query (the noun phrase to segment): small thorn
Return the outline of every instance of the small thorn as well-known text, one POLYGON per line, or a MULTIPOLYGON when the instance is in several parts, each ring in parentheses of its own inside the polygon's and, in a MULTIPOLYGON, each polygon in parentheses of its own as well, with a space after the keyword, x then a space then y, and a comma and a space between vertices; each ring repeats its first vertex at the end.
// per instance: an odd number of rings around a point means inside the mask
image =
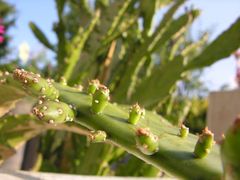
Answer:
POLYGON ((59 108, 58 111, 58 112, 60 115, 63 114, 63 110, 59 108))
POLYGON ((48 109, 47 106, 43 106, 43 110, 47 110, 48 109))
POLYGON ((39 81, 37 78, 33 78, 33 82, 36 83, 40 82, 39 81))
POLYGON ((2 84, 6 83, 6 79, 1 79, 0 82, 2 84))
POLYGON ((42 87, 40 91, 42 93, 46 91, 46 88, 42 87))
POLYGON ((54 119, 53 121, 52 119, 47 122, 50 124, 54 124, 54 119))
POLYGON ((3 74, 3 75, 8 76, 9 74, 8 70, 7 72, 6 70, 3 74))
POLYGON ((99 101, 97 100, 93 101, 96 103, 99 103, 99 101))

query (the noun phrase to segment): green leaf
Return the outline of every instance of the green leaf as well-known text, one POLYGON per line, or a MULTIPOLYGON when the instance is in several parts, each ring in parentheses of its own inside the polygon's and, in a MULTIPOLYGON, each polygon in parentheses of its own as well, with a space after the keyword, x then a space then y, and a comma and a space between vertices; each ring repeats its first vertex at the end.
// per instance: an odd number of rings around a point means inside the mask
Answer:
POLYGON ((3 160, 8 158, 10 156, 15 153, 16 149, 24 142, 28 140, 33 137, 39 133, 43 131, 41 124, 36 123, 36 121, 30 119, 36 119, 32 116, 28 115, 20 115, 18 116, 14 116, 2 117, 0 120, 0 155, 3 159, 3 160), (9 153, 9 150, 11 151, 14 153, 9 153))
POLYGON ((61 16, 63 12, 64 8, 64 7, 66 0, 56 0, 58 15, 59 16, 61 16))
POLYGON ((79 125, 74 125, 73 127, 71 123, 67 124, 60 124, 57 126, 51 125, 47 123, 37 120, 34 116, 30 115, 15 115, 13 116, 8 116, 0 118, 0 156, 4 159, 6 159, 14 153, 19 146, 20 145, 24 142, 41 133, 51 129, 56 130, 63 130, 72 132, 83 135, 87 135, 88 131, 81 129, 79 125))
POLYGON ((64 72, 64 76, 67 81, 70 79, 73 73, 73 71, 77 63, 80 58, 82 51, 86 42, 90 35, 97 23, 99 19, 100 15, 100 11, 98 10, 97 10, 91 22, 87 28, 82 34, 80 29, 78 34, 76 34, 71 43, 71 52, 70 50, 69 55, 66 59, 67 66, 64 72))
POLYGON ((0 113, 0 117, 9 111, 13 108, 15 107, 15 103, 22 98, 25 94, 24 92, 11 86, 5 85, 1 85, 0 83, 0 113))
POLYGON ((155 51, 163 46, 167 41, 171 39, 171 37, 177 34, 184 29, 185 31, 186 26, 191 22, 193 21, 195 16, 200 12, 197 10, 192 10, 192 11, 181 16, 177 19, 171 22, 166 28, 166 30, 161 28, 157 28, 157 29, 161 30, 157 32, 152 36, 146 40, 146 42, 141 45, 138 50, 137 53, 133 54, 130 58, 128 66, 122 77, 119 85, 114 95, 115 100, 119 102, 123 102, 126 98, 129 100, 135 88, 138 77, 138 74, 140 70, 146 59, 146 55, 151 54, 155 51))
POLYGON ((183 71, 183 57, 181 56, 177 56, 171 61, 163 65, 152 73, 149 77, 145 79, 136 87, 136 92, 133 94, 131 102, 138 102, 143 105, 148 106, 152 104, 156 103, 162 100, 168 95, 170 90, 177 80, 181 78, 180 76, 183 71))
POLYGON ((143 0, 141 1, 140 2, 140 13, 143 18, 144 22, 143 20, 144 31, 145 35, 148 35, 149 30, 151 30, 153 17, 155 13, 157 2, 156 0, 152 0, 150 4, 149 1, 150 0, 143 0))
POLYGON ((198 47, 202 47, 205 43, 206 45, 206 43, 208 39, 208 35, 206 32, 200 39, 199 41, 192 43, 188 45, 182 50, 181 55, 185 57, 186 57, 190 54, 194 53, 195 52, 200 48, 198 47))
POLYGON ((185 70, 190 70, 203 67, 208 66, 214 63, 219 60, 220 60, 229 56, 239 47, 240 47, 240 18, 238 18, 238 19, 229 29, 225 31, 215 40, 208 46, 206 48, 200 55, 193 59, 191 61, 186 67, 185 70))
POLYGON ((75 68, 75 70, 72 74, 77 74, 77 76, 72 76, 70 82, 70 84, 78 83, 85 79, 88 74, 88 79, 92 77, 95 72, 96 68, 99 64, 97 60, 97 58, 100 52, 102 53, 103 48, 102 47, 103 45, 107 49, 111 42, 106 43, 104 37, 107 37, 108 39, 117 32, 119 23, 123 22, 122 21, 123 16, 127 14, 126 10, 130 5, 134 6, 132 2, 135 0, 126 0, 128 1, 120 0, 116 0, 118 1, 113 1, 109 7, 104 7, 101 12, 101 16, 99 20, 100 22, 94 29, 85 45, 88 48, 84 48, 83 52, 82 53, 83 56, 80 61, 75 68))
POLYGON ((54 45, 51 44, 45 35, 35 23, 31 22, 30 21, 29 26, 37 39, 44 45, 48 48, 54 51, 55 51, 54 45))

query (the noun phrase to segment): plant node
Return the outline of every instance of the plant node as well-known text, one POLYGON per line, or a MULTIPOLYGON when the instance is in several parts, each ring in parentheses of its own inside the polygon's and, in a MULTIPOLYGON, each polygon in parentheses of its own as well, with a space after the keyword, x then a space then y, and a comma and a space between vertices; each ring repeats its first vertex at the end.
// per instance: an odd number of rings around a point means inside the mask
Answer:
POLYGON ((209 154, 214 142, 214 134, 206 127, 202 132, 201 136, 200 134, 199 137, 199 138, 195 146, 194 153, 195 157, 199 158, 203 158, 204 157, 208 154, 209 154))
POLYGON ((143 153, 147 155, 151 155, 157 152, 159 148, 158 145, 158 137, 152 133, 151 132, 149 128, 138 128, 136 132, 136 144, 138 149, 143 153))

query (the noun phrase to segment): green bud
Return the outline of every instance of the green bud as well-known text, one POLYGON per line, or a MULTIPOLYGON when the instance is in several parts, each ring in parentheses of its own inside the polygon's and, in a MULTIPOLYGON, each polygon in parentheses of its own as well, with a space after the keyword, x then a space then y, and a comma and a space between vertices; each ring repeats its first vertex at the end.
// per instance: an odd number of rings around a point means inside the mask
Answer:
POLYGON ((35 115, 41 120, 45 121, 49 123, 54 123, 54 124, 67 122, 68 121, 73 121, 74 117, 74 113, 73 111, 68 104, 62 102, 56 101, 47 100, 45 101, 39 100, 39 102, 33 107, 32 111, 34 115, 35 115))
POLYGON ((189 132, 189 128, 182 124, 179 130, 179 136, 183 138, 186 138, 188 136, 189 132))
POLYGON ((223 164, 224 172, 224 179, 240 179, 240 117, 238 117, 235 121, 233 125, 228 129, 225 135, 225 137, 222 141, 221 146, 221 156, 223 164))
POLYGON ((109 89, 105 86, 101 85, 95 92, 93 95, 92 101, 92 105, 91 109, 93 113, 97 114, 102 113, 108 102, 110 98, 109 97, 109 89))
POLYGON ((100 84, 99 80, 97 79, 93 80, 92 79, 89 83, 87 91, 87 93, 93 95, 98 88, 99 88, 100 84))
POLYGON ((208 154, 209 154, 214 142, 214 136, 212 132, 208 130, 207 126, 203 131, 201 135, 200 135, 198 140, 195 146, 194 153, 195 157, 199 158, 203 158, 204 157, 208 154))
POLYGON ((74 84, 74 88, 75 88, 80 92, 82 92, 84 88, 81 84, 74 84))
POLYGON ((107 135, 105 131, 98 130, 96 131, 91 131, 91 134, 88 136, 91 142, 94 143, 104 142, 106 139, 107 135))
POLYGON ((143 153, 147 155, 151 155, 157 152, 159 148, 158 147, 158 137, 150 132, 149 128, 138 128, 136 132, 136 144, 138 149, 143 153))
POLYGON ((43 79, 40 75, 32 73, 33 72, 28 72, 22 69, 15 69, 13 73, 13 75, 14 79, 15 79, 22 83, 24 88, 29 94, 40 97, 53 100, 58 98, 59 94, 59 92, 52 84, 52 80, 48 79, 48 80, 43 79))
POLYGON ((8 82, 8 80, 10 73, 7 71, 3 71, 5 72, 0 71, 0 84, 4 84, 8 82))
POLYGON ((128 122, 131 124, 135 124, 133 125, 137 124, 137 122, 141 119, 139 118, 144 117, 145 113, 145 111, 146 110, 142 109, 137 103, 131 107, 129 111, 129 117, 128 122))
POLYGON ((65 77, 62 76, 60 79, 59 83, 66 86, 67 85, 67 81, 66 81, 65 77))

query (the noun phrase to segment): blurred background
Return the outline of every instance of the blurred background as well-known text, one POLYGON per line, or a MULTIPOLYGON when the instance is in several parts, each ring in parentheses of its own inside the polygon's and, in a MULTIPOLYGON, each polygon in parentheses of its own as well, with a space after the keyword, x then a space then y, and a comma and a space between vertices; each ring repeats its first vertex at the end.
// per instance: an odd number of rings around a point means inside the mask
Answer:
MULTIPOLYGON (((44 52, 48 60, 54 61, 54 54, 43 47, 41 43, 35 38, 28 25, 30 21, 37 22, 39 26, 42 30, 52 42, 56 42, 57 40, 52 28, 52 23, 57 21, 57 15, 56 6, 54 0, 30 1, 32 0, 6 0, 16 8, 16 19, 15 26, 10 29, 9 33, 12 37, 10 46, 12 50, 8 58, 11 58, 17 56, 19 52, 19 46, 22 44, 28 44, 30 56, 36 56, 40 52, 44 52)), ((240 0, 211 0, 213 1, 204 0, 200 1, 196 0, 189 0, 183 7, 178 10, 176 16, 183 12, 185 8, 189 8, 192 7, 201 9, 202 12, 200 17, 196 19, 191 28, 191 34, 193 39, 197 39, 202 32, 209 32, 209 41, 210 41, 217 37, 222 32, 232 24, 239 16, 240 0)), ((236 71, 236 64, 234 56, 224 59, 205 69, 200 78, 210 91, 215 91, 224 88, 233 89, 237 87, 235 79, 236 71)), ((166 11, 161 9, 156 13, 154 21, 157 24, 166 11)))

